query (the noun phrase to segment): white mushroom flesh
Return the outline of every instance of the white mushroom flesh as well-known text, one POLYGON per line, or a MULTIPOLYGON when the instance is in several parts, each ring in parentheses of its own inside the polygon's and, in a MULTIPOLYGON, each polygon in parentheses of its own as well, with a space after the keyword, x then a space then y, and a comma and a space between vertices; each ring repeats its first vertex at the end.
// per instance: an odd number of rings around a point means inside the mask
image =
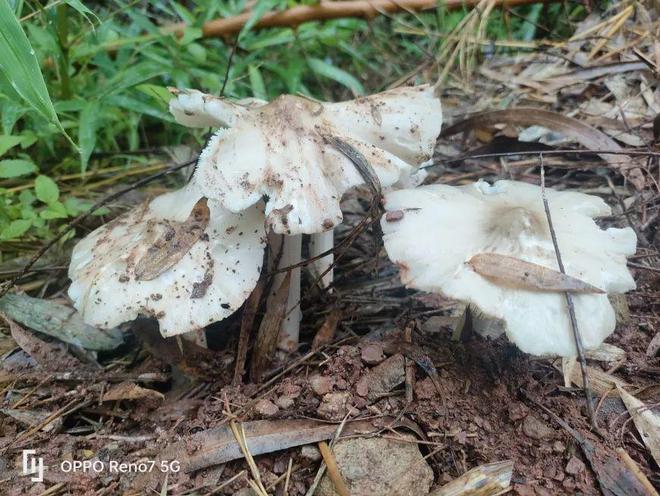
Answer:
POLYGON ((216 200, 208 200, 209 220, 203 233, 175 264, 149 280, 142 280, 136 273, 136 264, 146 256, 155 239, 167 235, 172 224, 185 221, 203 194, 192 185, 163 195, 134 209, 94 231, 77 244, 73 251, 69 272, 72 283, 69 290, 69 295, 87 323, 104 328, 111 328, 123 322, 132 320, 141 314, 155 317, 159 321, 161 333, 166 337, 199 329, 211 323, 225 318, 237 310, 255 286, 260 274, 265 244, 264 221, 263 212, 256 206, 237 214, 225 211, 216 200))
MULTIPOLYGON (((288 234, 315 233, 330 230, 343 220, 339 203, 343 192, 364 181, 352 161, 324 140, 324 136, 332 136, 344 141, 363 154, 376 173, 383 187, 390 186, 414 172, 419 164, 430 157, 442 122, 441 103, 430 86, 401 88, 343 103, 324 103, 286 94, 263 106, 241 107, 240 116, 217 119, 232 127, 218 131, 201 153, 194 179, 206 197, 216 199, 227 209, 236 212, 247 208, 266 196, 266 221, 276 233, 288 234)), ((185 112, 174 112, 177 118, 184 123, 185 112)), ((185 107, 179 103, 171 104, 172 108, 185 107)))
MULTIPOLYGON (((514 181, 498 181, 493 186, 481 181, 471 185, 459 187, 432 185, 415 189, 394 191, 386 195, 386 213, 381 221, 386 249, 391 260, 399 264, 402 281, 409 287, 437 293, 473 304, 487 315, 505 321, 507 335, 520 349, 531 354, 571 356, 576 353, 565 297, 562 293, 505 287, 492 282, 473 271, 465 262, 478 253, 494 253, 511 256, 556 270, 558 266, 539 187, 514 181)), ((567 274, 610 293, 621 293, 635 288, 635 283, 626 266, 626 257, 636 253, 636 236, 631 228, 602 230, 592 218, 611 214, 610 208, 600 198, 576 192, 555 191, 548 188, 547 196, 560 251, 567 274)), ((574 294, 573 299, 580 333, 587 349, 596 349, 615 328, 615 314, 606 294, 574 294)))
POLYGON ((175 89, 171 90, 175 96, 169 103, 169 110, 179 123, 188 127, 230 127, 246 113, 247 109, 257 107, 266 103, 261 100, 250 98, 234 101, 203 93, 197 90, 188 89, 182 90, 175 89))

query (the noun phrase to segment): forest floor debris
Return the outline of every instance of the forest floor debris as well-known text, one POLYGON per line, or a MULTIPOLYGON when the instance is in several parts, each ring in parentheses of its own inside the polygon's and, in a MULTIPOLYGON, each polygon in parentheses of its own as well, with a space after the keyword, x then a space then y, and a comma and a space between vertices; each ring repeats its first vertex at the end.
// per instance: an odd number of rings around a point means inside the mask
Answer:
MULTIPOLYGON (((499 114, 497 121, 474 120, 461 134, 441 138, 426 182, 457 184, 478 179, 510 178, 539 184, 539 156, 528 151, 543 146, 548 186, 583 191, 603 197, 615 210, 604 225, 634 228, 641 246, 629 264, 638 286, 628 297, 609 347, 588 356, 600 434, 590 431, 579 372, 552 361, 522 354, 502 337, 490 340, 473 335, 467 309, 440 297, 406 290, 381 247, 376 224, 362 230, 352 244, 340 247, 333 292, 319 290, 304 280, 301 350, 259 366, 262 383, 232 381, 241 324, 240 315, 209 327, 207 350, 183 339, 162 339, 150 321, 143 320, 122 327, 126 343, 115 348, 117 335, 97 336, 100 345, 83 350, 26 329, 46 332, 35 320, 18 319, 27 329, 10 320, 11 333, 0 334, 1 365, 0 482, 32 494, 141 494, 143 486, 173 494, 234 494, 251 491, 306 495, 323 462, 316 443, 337 439, 330 447, 341 477, 353 494, 371 494, 402 483, 401 494, 459 494, 449 490, 463 482, 487 480, 520 496, 572 494, 644 495, 659 486, 657 422, 660 327, 660 228, 657 142, 653 124, 660 110, 660 90, 654 80, 660 61, 637 56, 660 52, 644 32, 656 32, 659 24, 639 9, 635 18, 626 7, 606 19, 589 17, 568 41, 531 52, 487 59, 469 81, 447 80, 442 105, 452 124, 477 111, 531 106, 563 116, 560 128, 527 112, 523 124, 515 114, 499 114), (63 461, 155 463, 150 473, 63 473, 63 461), (36 449, 48 468, 41 484, 16 476, 15 463, 23 449, 36 449), (573 148, 594 136, 617 144, 602 155, 573 148), (413 384, 406 379, 406 358, 416 364, 413 384)), ((335 230, 339 242, 371 212, 371 192, 365 187, 349 192, 343 199, 344 223, 335 230)), ((330 477, 321 479, 316 494, 334 494, 330 477)), ((58 335, 70 344, 72 327, 58 335)))

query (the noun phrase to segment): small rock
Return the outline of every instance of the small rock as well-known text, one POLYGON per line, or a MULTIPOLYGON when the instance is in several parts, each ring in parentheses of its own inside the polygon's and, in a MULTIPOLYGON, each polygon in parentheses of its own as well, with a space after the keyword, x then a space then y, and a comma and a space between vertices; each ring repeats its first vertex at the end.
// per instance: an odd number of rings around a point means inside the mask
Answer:
POLYGON ((579 474, 584 471, 585 467, 584 463, 581 460, 574 456, 572 456, 569 460, 565 468, 565 472, 571 475, 575 475, 579 474))
POLYGON ((405 360, 402 354, 397 354, 390 357, 377 366, 373 368, 360 379, 357 384, 358 391, 364 391, 365 387, 368 391, 366 395, 370 401, 374 401, 404 382, 405 378, 405 372, 404 370, 405 360))
POLYGON ((416 382, 414 388, 415 395, 418 399, 425 400, 432 399, 437 395, 437 391, 435 386, 433 382, 430 378, 431 377, 427 377, 422 380, 416 382))
POLYGON ((523 419, 528 414, 529 410, 523 403, 514 403, 509 406, 509 419, 514 422, 523 419))
POLYGON ((382 362, 385 358, 383 351, 383 346, 379 343, 369 343, 363 346, 361 350, 361 357, 364 362, 369 365, 376 365, 382 362))
POLYGON ((301 457, 305 459, 309 460, 313 462, 317 462, 321 460, 322 456, 318 448, 314 445, 304 445, 301 449, 301 457))
POLYGON ((279 411, 279 407, 269 400, 265 399, 260 399, 255 405, 255 411, 259 414, 264 417, 271 417, 277 414, 279 411))
MULTIPOLYGON (((427 494, 433 482, 433 472, 421 454, 416 443, 382 438, 356 438, 339 441, 333 449, 340 472, 352 496, 368 496, 377 495, 402 496, 427 494)), ((326 474, 319 484, 317 494, 321 496, 337 496, 332 482, 326 474)), ((415 439, 410 437, 411 442, 415 439)))
POLYGON ((310 385, 313 390, 317 395, 322 396, 328 393, 332 390, 332 381, 330 377, 318 375, 314 375, 309 378, 310 385))
POLYGON ((350 393, 346 392, 338 392, 336 393, 329 393, 324 396, 320 405, 317 410, 317 414, 321 417, 328 420, 341 420, 346 415, 348 406, 348 401, 350 397, 350 393))
POLYGON ((553 444, 552 448, 554 452, 559 453, 564 453, 566 449, 566 446, 560 441, 556 441, 553 444))
POLYGON ((514 484, 513 487, 513 494, 517 495, 518 496, 535 496, 535 492, 533 486, 526 484, 514 484))
POLYGON ((555 436, 555 431, 549 427, 535 416, 528 414, 523 422, 522 429, 525 435, 533 439, 540 440, 545 439, 549 439, 555 436))
POLYGON ((282 397, 278 397, 275 402, 276 405, 281 409, 285 410, 290 408, 294 405, 294 401, 291 397, 283 396, 282 397))

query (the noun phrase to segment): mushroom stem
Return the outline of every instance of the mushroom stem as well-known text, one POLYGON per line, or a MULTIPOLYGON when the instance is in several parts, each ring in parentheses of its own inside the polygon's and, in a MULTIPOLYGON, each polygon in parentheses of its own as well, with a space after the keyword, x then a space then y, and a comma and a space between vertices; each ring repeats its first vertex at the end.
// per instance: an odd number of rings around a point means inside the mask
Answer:
MULTIPOLYGON (((300 284, 301 268, 297 267, 291 270, 291 275, 287 308, 287 313, 281 328, 278 340, 278 348, 287 351, 295 351, 299 343, 299 333, 301 316, 300 303, 300 284)), ((283 236, 282 253, 278 266, 278 270, 301 262, 302 235, 292 235, 290 236, 283 236)), ((286 275, 286 273, 280 273, 275 276, 273 284, 273 288, 278 288, 286 275)))
MULTIPOLYGON (((310 258, 315 257, 326 251, 331 250, 334 246, 334 232, 333 229, 323 232, 310 235, 310 258)), ((322 288, 327 288, 333 281, 333 271, 332 266, 334 262, 334 255, 330 254, 322 258, 314 261, 311 265, 314 276, 317 277, 323 274, 320 281, 322 288)))

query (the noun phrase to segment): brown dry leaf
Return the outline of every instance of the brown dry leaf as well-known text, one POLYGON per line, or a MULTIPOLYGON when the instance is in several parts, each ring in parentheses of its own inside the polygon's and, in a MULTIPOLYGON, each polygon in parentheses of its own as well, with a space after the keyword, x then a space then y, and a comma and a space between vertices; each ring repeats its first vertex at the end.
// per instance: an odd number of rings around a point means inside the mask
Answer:
POLYGON ((574 140, 586 148, 595 152, 613 168, 625 175, 638 190, 643 189, 645 184, 643 172, 637 167, 628 165, 634 162, 629 156, 621 154, 607 154, 600 151, 622 151, 621 147, 611 138, 602 132, 576 119, 562 115, 558 113, 534 107, 521 107, 510 109, 482 112, 456 123, 442 131, 440 137, 445 137, 488 125, 503 124, 526 127, 536 125, 542 126, 556 132, 561 133, 574 140))
POLYGON ((511 460, 486 464, 476 467, 466 473, 460 477, 437 489, 431 492, 428 496, 461 496, 465 495, 474 496, 492 496, 503 494, 510 486, 514 464, 515 463, 511 460))
POLYGON ((635 397, 620 387, 616 387, 620 396, 632 418, 635 425, 644 443, 658 465, 660 465, 660 416, 654 412, 647 406, 635 397))
POLYGON ((183 222, 165 221, 164 232, 159 233, 153 232, 156 226, 153 222, 148 231, 155 239, 143 257, 136 262, 135 275, 137 280, 152 280, 176 264, 202 236, 209 222, 210 214, 206 198, 201 198, 194 206, 188 218, 183 222))
POLYGON ((157 391, 139 386, 139 385, 129 382, 123 382, 106 391, 103 397, 103 401, 128 400, 154 400, 161 401, 164 399, 164 395, 157 391))
POLYGON ((497 283, 501 283, 523 289, 559 292, 569 291, 579 293, 603 293, 603 291, 583 281, 550 268, 522 260, 514 257, 493 253, 480 253, 472 257, 467 263, 478 274, 497 283))
POLYGON ((88 366, 84 364, 68 352, 65 345, 59 342, 47 342, 40 339, 30 331, 26 330, 0 312, 0 318, 6 322, 10 329, 11 335, 15 342, 28 354, 45 370, 51 372, 62 372, 74 370, 87 370, 88 366))
POLYGON ((252 355, 252 361, 250 374, 251 378, 254 382, 260 382, 261 376, 265 370, 276 347, 279 333, 287 312, 289 290, 291 275, 291 271, 289 271, 279 287, 276 291, 263 318, 258 331, 252 355))
POLYGON ((330 344, 334 339, 337 327, 342 318, 342 311, 339 309, 333 309, 328 315, 314 337, 311 349, 316 350, 327 344, 330 344))

